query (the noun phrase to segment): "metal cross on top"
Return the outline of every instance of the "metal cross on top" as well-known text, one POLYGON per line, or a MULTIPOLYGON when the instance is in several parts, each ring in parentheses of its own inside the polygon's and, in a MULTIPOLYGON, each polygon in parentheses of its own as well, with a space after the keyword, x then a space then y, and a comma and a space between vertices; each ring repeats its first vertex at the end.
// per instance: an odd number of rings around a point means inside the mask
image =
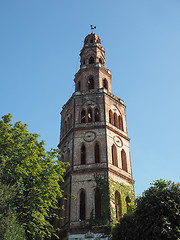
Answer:
POLYGON ((91 33, 93 33, 93 30, 96 29, 96 26, 90 25, 91 29, 91 33))

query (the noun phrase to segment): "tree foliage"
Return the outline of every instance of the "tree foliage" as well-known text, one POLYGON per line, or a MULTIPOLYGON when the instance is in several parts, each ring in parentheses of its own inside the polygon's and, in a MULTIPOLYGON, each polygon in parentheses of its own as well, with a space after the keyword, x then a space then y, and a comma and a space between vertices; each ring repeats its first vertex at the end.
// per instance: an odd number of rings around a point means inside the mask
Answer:
POLYGON ((50 239, 54 231, 52 221, 56 214, 57 204, 57 199, 63 196, 59 183, 63 181, 63 175, 65 171, 65 164, 58 161, 59 151, 54 149, 48 152, 45 151, 44 145, 44 141, 38 141, 39 134, 28 133, 27 124, 22 124, 21 122, 17 122, 13 125, 11 121, 13 115, 10 114, 3 116, 0 122, 0 178, 1 186, 6 186, 13 187, 15 190, 11 199, 10 209, 15 215, 20 223, 24 228, 27 239, 50 239))
POLYGON ((131 215, 127 215, 123 217, 113 230, 112 240, 119 240, 117 239, 126 240, 124 239, 132 240, 130 239, 139 240, 153 240, 180 239, 180 185, 174 183, 170 181, 160 180, 156 180, 151 187, 144 192, 141 196, 137 198, 136 203, 137 206, 135 211, 131 215))
POLYGON ((24 228, 21 226, 17 219, 15 211, 13 212, 11 209, 11 205, 13 202, 14 196, 15 198, 16 190, 13 186, 8 186, 1 184, 0 185, 0 239, 3 240, 26 240, 24 228))

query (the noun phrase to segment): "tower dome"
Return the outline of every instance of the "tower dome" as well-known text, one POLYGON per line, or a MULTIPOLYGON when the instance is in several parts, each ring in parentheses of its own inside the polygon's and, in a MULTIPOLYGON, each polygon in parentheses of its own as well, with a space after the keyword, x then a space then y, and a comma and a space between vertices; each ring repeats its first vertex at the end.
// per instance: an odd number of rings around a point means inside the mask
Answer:
POLYGON ((93 33, 92 33, 88 35, 87 35, 84 41, 84 46, 86 46, 89 45, 87 46, 94 44, 101 44, 101 42, 100 38, 97 34, 93 33))

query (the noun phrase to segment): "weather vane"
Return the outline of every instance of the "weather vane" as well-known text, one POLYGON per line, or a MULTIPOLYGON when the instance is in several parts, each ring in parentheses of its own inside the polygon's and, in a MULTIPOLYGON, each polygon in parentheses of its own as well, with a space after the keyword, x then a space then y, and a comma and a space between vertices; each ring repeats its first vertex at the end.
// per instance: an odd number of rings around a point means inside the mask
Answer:
POLYGON ((90 25, 91 29, 91 33, 93 33, 93 30, 96 29, 96 26, 90 25))

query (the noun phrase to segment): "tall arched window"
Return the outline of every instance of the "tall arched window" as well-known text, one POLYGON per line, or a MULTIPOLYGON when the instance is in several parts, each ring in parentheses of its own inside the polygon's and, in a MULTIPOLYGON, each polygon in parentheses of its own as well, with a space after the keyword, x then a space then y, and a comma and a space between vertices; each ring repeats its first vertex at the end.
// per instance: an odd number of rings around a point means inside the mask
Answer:
POLYGON ((88 80, 88 88, 89 90, 94 89, 94 80, 93 76, 90 76, 88 80))
POLYGON ((92 122, 92 109, 90 107, 88 110, 88 122, 92 122))
POLYGON ((99 122, 100 120, 99 111, 96 107, 94 113, 95 118, 95 122, 99 122))
POLYGON ((119 222, 121 214, 120 203, 121 199, 120 201, 120 195, 118 191, 116 191, 115 194, 115 202, 116 216, 116 217, 119 222))
POLYGON ((107 89, 108 91, 108 83, 106 79, 103 79, 103 88, 107 89))
POLYGON ((86 213, 85 209, 86 207, 86 201, 85 197, 86 199, 85 192, 83 189, 80 194, 80 208, 79 219, 81 220, 85 220, 86 216, 85 212, 86 213))
POLYGON ((99 63, 102 64, 102 61, 100 57, 99 59, 99 63))
POLYGON ((124 148, 121 152, 121 157, 122 165, 122 169, 127 172, 127 165, 126 154, 124 150, 124 148))
POLYGON ((89 64, 93 64, 94 62, 94 58, 91 56, 89 59, 89 64))
POLYGON ((77 85, 77 91, 80 91, 81 89, 81 85, 80 80, 77 85))
POLYGON ((119 127, 123 132, 123 124, 122 117, 121 115, 118 117, 119 127))
POLYGON ((112 148, 112 164, 118 167, 117 154, 117 150, 115 145, 113 143, 112 148))
POLYGON ((84 143, 81 147, 81 164, 86 164, 86 149, 84 145, 84 143))
POLYGON ((95 163, 100 163, 100 150, 99 145, 97 142, 95 145, 95 150, 94 148, 95 154, 95 163))
POLYGON ((95 217, 96 219, 101 218, 101 193, 99 189, 96 189, 95 194, 95 217))
POLYGON ((113 115, 111 109, 109 112, 109 123, 113 124, 113 115))
POLYGON ((118 127, 117 115, 118 114, 114 113, 114 126, 118 127))
POLYGON ((86 121, 86 111, 83 109, 81 112, 81 123, 85 123, 86 121))

